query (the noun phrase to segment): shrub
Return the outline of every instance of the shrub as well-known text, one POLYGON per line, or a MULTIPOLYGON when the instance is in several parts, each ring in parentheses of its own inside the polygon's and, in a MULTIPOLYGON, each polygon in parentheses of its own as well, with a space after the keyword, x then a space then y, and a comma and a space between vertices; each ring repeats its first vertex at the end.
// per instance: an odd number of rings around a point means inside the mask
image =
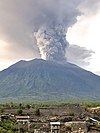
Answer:
POLYGON ((18 110, 17 111, 17 115, 22 115, 23 111, 20 109, 18 110))
POLYGON ((40 114, 40 110, 37 108, 36 110, 35 108, 34 115, 39 116, 40 114))

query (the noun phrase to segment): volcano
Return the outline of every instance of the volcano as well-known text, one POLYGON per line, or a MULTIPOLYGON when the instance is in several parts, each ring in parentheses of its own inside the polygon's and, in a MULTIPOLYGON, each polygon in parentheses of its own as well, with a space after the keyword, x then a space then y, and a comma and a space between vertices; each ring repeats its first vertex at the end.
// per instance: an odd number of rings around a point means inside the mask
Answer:
POLYGON ((56 63, 52 61, 48 61, 40 59, 35 59, 30 61, 26 61, 22 60, 13 65, 6 69, 0 72, 0 101, 4 102, 13 101, 21 101, 39 101, 37 102, 44 101, 66 101, 70 102, 89 101, 100 101, 100 76, 98 76, 75 65, 67 62, 66 64, 62 64, 56 63))

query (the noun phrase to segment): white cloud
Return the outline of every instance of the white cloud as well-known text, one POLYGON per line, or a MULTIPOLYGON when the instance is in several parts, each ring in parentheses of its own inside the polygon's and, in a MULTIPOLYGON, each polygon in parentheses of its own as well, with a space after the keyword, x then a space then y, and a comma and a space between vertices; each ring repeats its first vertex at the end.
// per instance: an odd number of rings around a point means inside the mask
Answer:
POLYGON ((98 0, 92 0, 92 2, 89 0, 85 3, 85 4, 81 6, 82 8, 82 12, 83 10, 84 14, 77 18, 78 20, 76 24, 74 26, 69 28, 67 36, 68 41, 73 44, 73 43, 78 45, 82 47, 87 47, 85 48, 90 49, 96 53, 94 55, 93 53, 92 59, 90 61, 90 65, 85 68, 96 73, 98 72, 96 71, 100 71, 100 64, 99 60, 100 54, 99 48, 100 50, 100 36, 99 38, 100 34, 100 1, 98 0))

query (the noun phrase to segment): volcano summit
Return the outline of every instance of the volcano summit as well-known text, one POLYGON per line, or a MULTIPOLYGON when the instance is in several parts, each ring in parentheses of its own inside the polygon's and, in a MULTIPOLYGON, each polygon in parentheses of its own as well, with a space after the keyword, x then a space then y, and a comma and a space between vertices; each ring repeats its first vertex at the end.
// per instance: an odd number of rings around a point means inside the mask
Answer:
POLYGON ((19 61, 19 62, 0 72, 0 101, 6 102, 7 101, 87 101, 85 100, 91 101, 89 100, 96 101, 100 101, 100 77, 75 65, 69 63, 63 64, 56 63, 52 61, 48 61, 40 59, 34 59, 36 60, 26 61, 19 61))

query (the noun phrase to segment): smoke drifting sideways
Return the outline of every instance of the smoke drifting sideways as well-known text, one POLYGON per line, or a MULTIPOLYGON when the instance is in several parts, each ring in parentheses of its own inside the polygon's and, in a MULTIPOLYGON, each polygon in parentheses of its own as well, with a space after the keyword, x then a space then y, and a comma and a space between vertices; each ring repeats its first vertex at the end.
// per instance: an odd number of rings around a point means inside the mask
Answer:
POLYGON ((81 14, 78 10, 78 5, 80 4, 81 0, 60 0, 44 0, 38 1, 40 0, 34 0, 34 4, 35 4, 33 8, 34 9, 33 14, 35 16, 33 21, 34 23, 34 35, 33 33, 34 40, 38 47, 40 52, 41 58, 46 60, 50 60, 62 63, 67 62, 66 54, 66 50, 69 45, 68 41, 66 39, 66 35, 68 28, 74 24, 77 20, 77 16, 81 15, 81 14), (36 15, 35 13, 36 11, 36 15))

